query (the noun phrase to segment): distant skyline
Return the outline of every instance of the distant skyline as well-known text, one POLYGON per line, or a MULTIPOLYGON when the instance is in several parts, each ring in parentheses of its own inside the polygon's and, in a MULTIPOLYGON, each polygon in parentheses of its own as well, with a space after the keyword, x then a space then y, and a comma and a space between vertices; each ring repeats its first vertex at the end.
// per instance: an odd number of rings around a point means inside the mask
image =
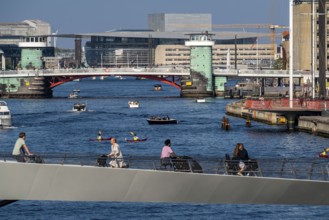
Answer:
MULTIPOLYGON (((40 0, 1 0, 0 15, 0 22, 19 22, 28 19, 36 19, 48 22, 51 26, 54 33, 57 29, 59 34, 102 32, 117 29, 144 29, 148 28, 147 15, 153 13, 208 13, 212 15, 212 24, 275 24, 288 26, 289 22, 289 0, 184 0, 95 0, 91 1, 83 0, 76 1, 70 0, 58 0, 54 1, 40 0)), ((73 48, 74 44, 74 40, 63 40, 59 39, 57 42, 58 47, 73 48)))

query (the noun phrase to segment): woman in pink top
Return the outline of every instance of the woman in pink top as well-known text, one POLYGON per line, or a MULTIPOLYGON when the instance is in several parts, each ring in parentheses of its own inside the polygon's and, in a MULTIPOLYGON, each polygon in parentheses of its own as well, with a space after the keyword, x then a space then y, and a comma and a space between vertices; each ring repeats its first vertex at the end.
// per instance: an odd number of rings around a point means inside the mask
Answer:
POLYGON ((165 145, 162 150, 161 154, 161 158, 168 158, 173 157, 173 158, 177 157, 175 153, 173 151, 170 146, 171 146, 171 142, 170 139, 167 139, 164 143, 165 145))
POLYGON ((172 162, 170 158, 177 158, 176 154, 173 151, 170 146, 171 144, 171 143, 170 139, 167 139, 164 143, 165 145, 162 150, 161 155, 161 160, 160 158, 161 166, 166 167, 168 164, 171 168, 173 166, 172 162))

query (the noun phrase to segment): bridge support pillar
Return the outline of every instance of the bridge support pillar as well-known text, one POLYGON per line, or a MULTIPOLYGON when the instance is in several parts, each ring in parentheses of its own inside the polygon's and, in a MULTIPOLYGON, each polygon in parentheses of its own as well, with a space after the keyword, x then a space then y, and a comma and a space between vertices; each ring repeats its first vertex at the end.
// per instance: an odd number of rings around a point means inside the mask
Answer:
POLYGON ((282 85, 282 78, 280 76, 278 79, 278 87, 281 87, 282 85))
POLYGON ((190 40, 185 42, 185 45, 190 47, 190 70, 191 68, 190 76, 181 79, 181 96, 190 97, 196 97, 215 96, 215 87, 213 71, 212 64, 212 48, 215 42, 211 39, 213 34, 209 34, 206 30, 206 33, 190 34, 190 40))
POLYGON ((82 51, 81 42, 82 42, 81 38, 76 38, 75 41, 75 59, 76 67, 79 68, 81 67, 82 51))
POLYGON ((50 86, 48 79, 45 77, 40 77, 36 76, 34 77, 30 77, 8 78, 1 78, 0 81, 0 97, 3 98, 51 98, 53 94, 51 93, 53 92, 50 86))
POLYGON ((266 82, 265 78, 261 78, 261 94, 259 95, 263 96, 265 94, 265 90, 266 84, 265 86, 266 82))
POLYGON ((287 129, 290 131, 294 131, 296 128, 297 123, 298 125, 297 116, 296 114, 292 112, 293 113, 287 113, 283 116, 285 116, 287 120, 287 129))

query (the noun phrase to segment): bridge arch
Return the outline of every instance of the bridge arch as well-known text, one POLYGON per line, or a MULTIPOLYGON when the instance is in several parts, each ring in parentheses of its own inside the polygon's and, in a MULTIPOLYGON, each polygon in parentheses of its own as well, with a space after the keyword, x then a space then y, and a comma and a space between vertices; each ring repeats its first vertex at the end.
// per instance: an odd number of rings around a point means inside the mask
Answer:
MULTIPOLYGON (((84 75, 85 76, 61 76, 53 77, 49 78, 49 88, 51 89, 56 87, 62 84, 72 81, 76 79, 81 79, 95 76, 96 75, 90 76, 92 75, 88 76, 84 75)), ((174 87, 180 90, 181 90, 181 86, 175 82, 175 78, 173 76, 172 81, 171 81, 167 79, 162 76, 161 77, 157 76, 145 75, 140 75, 136 76, 132 75, 126 75, 128 76, 137 77, 141 77, 153 80, 159 81, 174 87)), ((101 76, 112 76, 113 74, 111 75, 98 75, 101 76)), ((122 76, 124 76, 123 74, 122 76)))

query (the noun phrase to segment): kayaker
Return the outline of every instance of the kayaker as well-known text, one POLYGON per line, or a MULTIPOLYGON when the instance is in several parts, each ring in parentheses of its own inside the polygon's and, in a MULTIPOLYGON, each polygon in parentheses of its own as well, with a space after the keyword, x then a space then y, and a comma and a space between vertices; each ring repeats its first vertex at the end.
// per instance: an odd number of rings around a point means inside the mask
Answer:
POLYGON ((329 148, 325 148, 327 149, 323 149, 325 150, 318 155, 321 157, 328 158, 328 156, 329 148))
POLYGON ((139 139, 139 138, 136 133, 133 137, 134 142, 135 141, 138 141, 139 139))
POLYGON ((100 141, 102 140, 102 131, 99 130, 98 133, 97 140, 100 141))

